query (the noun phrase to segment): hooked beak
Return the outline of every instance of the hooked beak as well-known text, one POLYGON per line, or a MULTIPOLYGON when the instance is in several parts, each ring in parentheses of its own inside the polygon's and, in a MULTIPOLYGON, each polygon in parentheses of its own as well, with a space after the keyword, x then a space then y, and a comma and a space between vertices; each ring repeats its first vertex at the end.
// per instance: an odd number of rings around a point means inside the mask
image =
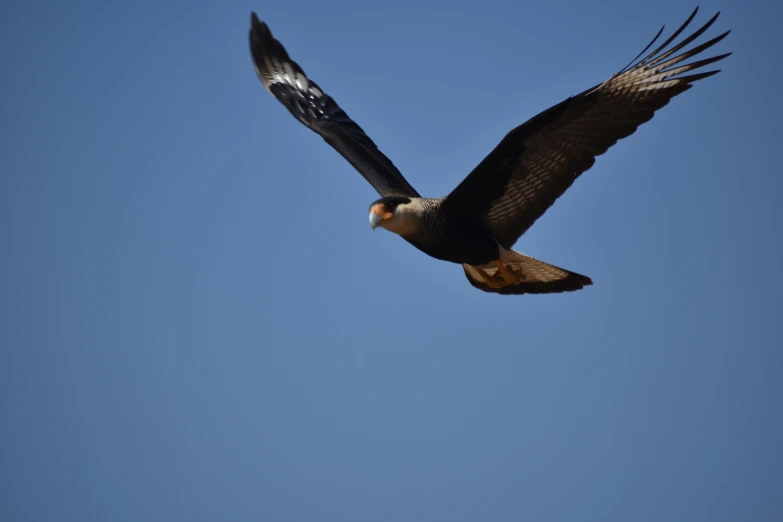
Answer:
POLYGON ((381 220, 380 216, 379 216, 373 212, 370 212, 369 219, 370 225, 373 230, 377 227, 381 220))

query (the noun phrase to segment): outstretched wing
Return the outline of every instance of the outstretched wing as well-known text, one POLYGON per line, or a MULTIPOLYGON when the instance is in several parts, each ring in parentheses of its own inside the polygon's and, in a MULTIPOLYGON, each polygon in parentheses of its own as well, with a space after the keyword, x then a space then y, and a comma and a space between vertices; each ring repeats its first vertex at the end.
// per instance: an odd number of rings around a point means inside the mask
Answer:
POLYGON ((256 14, 252 12, 249 41, 256 72, 264 87, 276 98, 301 122, 319 135, 353 165, 356 169, 382 196, 395 195, 418 197, 417 193, 393 164, 357 124, 314 82, 308 78, 298 64, 290 59, 283 45, 273 37, 267 25, 259 20, 256 14))
POLYGON ((667 104, 671 98, 689 89, 695 81, 717 74, 718 70, 685 74, 723 59, 731 53, 704 59, 683 65, 678 64, 704 51, 723 39, 730 31, 680 54, 674 56, 708 29, 718 17, 719 12, 702 27, 673 47, 666 49, 692 21, 697 12, 698 7, 683 25, 661 45, 644 58, 639 59, 653 44, 662 33, 663 27, 648 46, 625 68, 606 81, 543 112, 510 132, 502 141, 445 200, 443 204, 456 205, 467 211, 482 215, 498 241, 507 249, 571 186, 575 179, 594 164, 596 156, 604 153, 619 140, 633 134, 639 126, 651 119, 656 111, 667 104))

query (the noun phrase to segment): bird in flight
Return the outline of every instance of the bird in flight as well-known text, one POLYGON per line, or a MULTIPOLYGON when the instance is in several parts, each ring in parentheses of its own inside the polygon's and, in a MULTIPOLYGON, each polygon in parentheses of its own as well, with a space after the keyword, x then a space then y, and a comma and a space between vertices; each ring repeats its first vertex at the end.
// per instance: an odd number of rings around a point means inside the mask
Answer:
POLYGON ((630 135, 675 96, 691 88, 692 84, 720 71, 701 69, 732 54, 728 53, 682 64, 727 37, 729 30, 689 50, 682 50, 706 31, 718 19, 719 12, 697 30, 674 45, 675 40, 687 28, 698 12, 698 6, 682 26, 659 46, 645 55, 663 33, 663 28, 631 63, 602 83, 570 97, 510 131, 491 153, 445 198, 422 198, 364 131, 288 55, 282 44, 273 37, 269 27, 252 12, 249 42, 255 70, 264 87, 302 123, 318 134, 351 164, 381 196, 368 208, 371 228, 380 227, 397 234, 423 252, 437 259, 461 264, 470 283, 482 291, 500 294, 543 294, 578 290, 592 283, 591 279, 512 250, 514 243, 600 156, 619 140, 630 135))

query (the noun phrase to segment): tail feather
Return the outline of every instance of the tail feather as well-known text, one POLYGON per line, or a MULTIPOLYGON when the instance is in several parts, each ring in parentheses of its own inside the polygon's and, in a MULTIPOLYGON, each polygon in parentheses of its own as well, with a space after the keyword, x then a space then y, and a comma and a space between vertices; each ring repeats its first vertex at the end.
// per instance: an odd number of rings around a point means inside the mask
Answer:
MULTIPOLYGON (((559 293, 578 290, 593 283, 590 278, 552 265, 512 250, 504 250, 501 254, 501 262, 507 267, 520 274, 520 279, 516 282, 497 287, 491 286, 473 265, 463 264, 465 274, 471 285, 485 292, 509 295, 559 293)), ((498 276, 498 269, 492 264, 477 266, 489 276, 494 278, 498 276)))

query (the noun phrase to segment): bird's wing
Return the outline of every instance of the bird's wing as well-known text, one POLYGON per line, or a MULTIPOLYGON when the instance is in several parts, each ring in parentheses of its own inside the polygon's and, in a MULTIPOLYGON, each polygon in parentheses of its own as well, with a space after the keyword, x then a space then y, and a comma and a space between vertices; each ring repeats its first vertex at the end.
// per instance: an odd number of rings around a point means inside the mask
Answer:
POLYGON ((308 79, 301 67, 289 57, 283 45, 273 37, 267 25, 259 20, 256 14, 252 13, 249 41, 256 72, 264 87, 276 98, 303 124, 320 135, 358 170, 362 175, 382 196, 395 195, 418 197, 417 193, 393 164, 357 124, 314 82, 308 79))
POLYGON ((713 46, 727 35, 728 31, 690 50, 677 54, 709 28, 719 16, 719 12, 702 27, 676 45, 668 47, 690 23, 696 14, 698 7, 684 24, 660 46, 643 58, 639 59, 653 44, 662 33, 663 27, 648 46, 625 68, 601 84, 572 97, 545 111, 510 132, 502 141, 452 192, 443 202, 483 216, 495 237, 506 248, 510 248, 523 233, 569 188, 576 178, 594 164, 596 156, 604 153, 619 140, 630 135, 642 124, 650 120, 656 111, 667 104, 671 98, 689 89, 695 81, 716 74, 717 70, 686 74, 724 58, 732 53, 720 55, 681 65, 686 60, 713 46))

